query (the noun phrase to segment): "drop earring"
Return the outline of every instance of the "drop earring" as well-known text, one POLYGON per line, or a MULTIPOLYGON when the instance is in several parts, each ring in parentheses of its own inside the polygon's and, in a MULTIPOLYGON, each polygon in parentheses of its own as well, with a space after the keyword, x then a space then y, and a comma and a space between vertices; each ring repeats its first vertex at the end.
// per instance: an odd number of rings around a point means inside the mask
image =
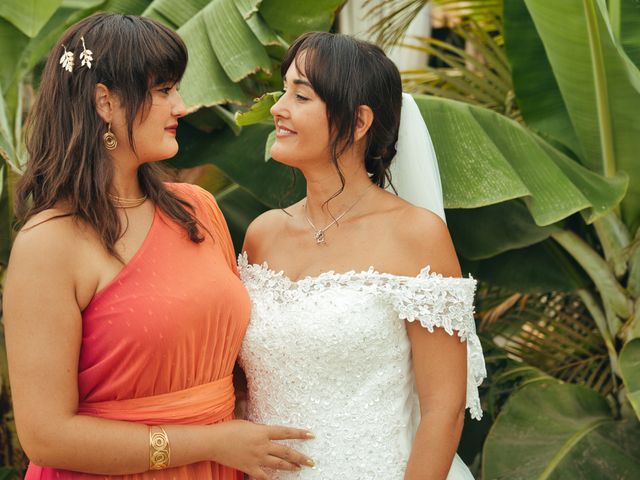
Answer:
POLYGON ((106 149, 111 151, 115 149, 118 145, 117 138, 111 131, 111 123, 108 123, 108 130, 103 136, 103 141, 106 149))

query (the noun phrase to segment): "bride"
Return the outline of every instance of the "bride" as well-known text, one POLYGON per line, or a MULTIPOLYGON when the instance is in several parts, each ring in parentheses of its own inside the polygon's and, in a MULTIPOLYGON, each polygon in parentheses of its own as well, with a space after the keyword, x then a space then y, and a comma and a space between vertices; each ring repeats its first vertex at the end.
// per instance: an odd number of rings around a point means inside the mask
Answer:
POLYGON ((456 454, 467 406, 473 418, 481 417, 477 387, 486 373, 473 318, 474 279, 463 278, 445 222, 437 166, 429 137, 415 102, 401 91, 401 81, 397 68, 378 47, 340 34, 312 33, 301 36, 290 48, 282 66, 284 93, 271 111, 276 124, 276 140, 270 152, 275 160, 301 170, 306 180, 308 197, 286 209, 269 211, 255 220, 248 229, 240 262, 241 276, 252 298, 252 316, 239 359, 248 379, 248 418, 254 422, 308 427, 316 439, 294 446, 315 460, 315 468, 289 472, 265 470, 264 478, 283 479, 365 480, 472 479, 470 472, 456 454), (393 185, 404 198, 386 190, 394 157, 393 185))

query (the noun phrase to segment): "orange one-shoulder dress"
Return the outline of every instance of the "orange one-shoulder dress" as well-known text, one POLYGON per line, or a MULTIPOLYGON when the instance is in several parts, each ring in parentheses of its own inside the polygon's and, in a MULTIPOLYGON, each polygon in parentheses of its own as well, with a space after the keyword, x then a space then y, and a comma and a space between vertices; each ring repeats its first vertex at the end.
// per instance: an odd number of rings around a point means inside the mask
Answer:
MULTIPOLYGON (((168 184, 168 188, 194 206, 197 218, 207 230, 200 228, 206 239, 201 243, 191 242, 183 229, 156 208, 154 220, 145 240, 135 255, 112 281, 95 295, 82 314, 82 341, 78 368, 79 414, 156 425, 178 424, 205 425, 232 419, 235 402, 232 372, 249 321, 250 307, 248 295, 237 275, 234 251, 225 221, 213 197, 201 188, 186 184, 168 184)), ((31 464, 25 478, 29 480, 59 479, 202 480, 238 480, 243 478, 241 473, 231 468, 211 462, 201 463, 132 475, 116 476, 95 475, 45 468, 31 464)))

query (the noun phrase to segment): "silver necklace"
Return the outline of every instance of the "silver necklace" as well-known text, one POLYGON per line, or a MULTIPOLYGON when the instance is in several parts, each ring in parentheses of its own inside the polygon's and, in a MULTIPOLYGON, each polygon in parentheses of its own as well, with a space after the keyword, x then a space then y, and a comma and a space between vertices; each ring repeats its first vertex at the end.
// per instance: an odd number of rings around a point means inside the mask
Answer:
POLYGON ((343 218, 364 196, 375 184, 372 183, 369 187, 366 188, 346 210, 333 220, 333 221, 323 228, 318 229, 313 223, 309 217, 307 211, 307 205, 305 201, 304 208, 304 214, 307 221, 310 226, 313 230, 316 243, 316 245, 321 245, 326 244, 326 239, 325 232, 333 226, 337 224, 339 220, 343 218))

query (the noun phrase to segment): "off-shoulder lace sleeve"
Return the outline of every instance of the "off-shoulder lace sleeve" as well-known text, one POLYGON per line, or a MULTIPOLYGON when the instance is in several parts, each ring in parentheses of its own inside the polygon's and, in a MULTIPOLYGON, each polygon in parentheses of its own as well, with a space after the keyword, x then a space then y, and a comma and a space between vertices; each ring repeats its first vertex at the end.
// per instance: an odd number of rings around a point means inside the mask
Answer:
POLYGON ((477 281, 471 278, 449 278, 430 273, 426 268, 416 278, 407 278, 395 285, 391 295, 395 309, 401 319, 409 321, 419 321, 421 325, 431 332, 436 328, 442 328, 450 335, 457 334, 461 340, 467 342, 467 381, 466 406, 470 411, 471 417, 479 420, 482 416, 478 388, 486 376, 486 370, 481 345, 475 329, 473 300, 477 281))

